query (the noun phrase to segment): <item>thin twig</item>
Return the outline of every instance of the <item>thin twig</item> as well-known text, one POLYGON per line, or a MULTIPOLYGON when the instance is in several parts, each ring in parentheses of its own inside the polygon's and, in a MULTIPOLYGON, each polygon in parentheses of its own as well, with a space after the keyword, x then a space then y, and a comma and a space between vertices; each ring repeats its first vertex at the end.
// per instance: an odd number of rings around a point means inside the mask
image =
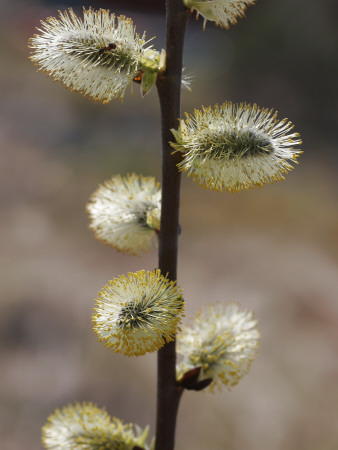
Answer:
MULTIPOLYGON (((184 8, 182 0, 167 0, 166 6, 167 10, 167 33, 166 50, 167 54, 166 71, 157 82, 157 86, 161 108, 162 152, 162 189, 161 226, 159 240, 159 268, 163 274, 167 274, 171 280, 177 280, 177 261, 179 225, 180 175, 176 165, 180 158, 178 154, 172 155, 172 149, 168 143, 173 138, 170 129, 177 128, 180 111, 182 64, 185 29, 190 13, 184 8)), ((180 399, 183 389, 177 385, 175 371, 176 359, 175 341, 167 344, 158 352, 158 384, 157 401, 156 450, 174 450, 176 418, 180 399)))

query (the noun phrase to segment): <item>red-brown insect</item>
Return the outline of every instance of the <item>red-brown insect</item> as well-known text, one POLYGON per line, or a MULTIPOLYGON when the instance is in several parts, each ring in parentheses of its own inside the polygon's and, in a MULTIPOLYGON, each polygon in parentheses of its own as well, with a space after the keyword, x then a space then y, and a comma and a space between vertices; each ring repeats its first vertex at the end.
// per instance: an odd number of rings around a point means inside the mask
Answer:
POLYGON ((134 82, 140 84, 142 80, 142 78, 144 71, 141 70, 133 79, 134 82))
POLYGON ((116 49, 117 45, 114 43, 109 43, 108 46, 103 47, 98 50, 98 53, 99 55, 105 52, 116 49))

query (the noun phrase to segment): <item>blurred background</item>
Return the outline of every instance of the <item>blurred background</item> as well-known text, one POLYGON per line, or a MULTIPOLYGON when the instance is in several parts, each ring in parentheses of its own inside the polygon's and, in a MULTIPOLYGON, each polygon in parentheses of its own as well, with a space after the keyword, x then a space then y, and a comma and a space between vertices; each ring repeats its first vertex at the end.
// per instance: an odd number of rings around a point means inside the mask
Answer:
MULTIPOLYGON (((189 112, 203 104, 246 101, 278 110, 280 119, 288 116, 303 139, 303 153, 295 170, 282 182, 238 194, 205 192, 183 175, 178 285, 183 286, 187 307, 186 320, 205 303, 233 300, 254 311, 262 334, 261 350, 248 375, 232 390, 214 394, 185 392, 179 412, 177 434, 177 450, 336 450, 338 446, 338 292, 337 130, 338 116, 337 1, 259 0, 236 25, 226 32, 209 22, 203 33, 202 20, 191 19, 187 32, 184 63, 186 73, 194 75, 193 92, 183 91, 182 110, 189 112)), ((127 92, 124 103, 98 104, 69 91, 37 71, 29 59, 27 43, 41 20, 71 6, 81 14, 81 6, 103 7, 133 18, 139 32, 146 30, 156 49, 164 47, 165 1, 68 1, 0 0, 0 93, 0 181, 1 261, 0 279, 0 450, 40 450, 40 430, 50 412, 71 402, 86 400, 105 406, 110 414, 142 426, 149 424, 154 434, 156 386, 156 355, 129 358, 113 354, 98 342, 90 326, 95 295, 108 280, 125 272, 157 267, 157 248, 141 258, 122 255, 96 241, 89 229, 85 208, 87 199, 100 183, 114 174, 135 172, 160 179, 159 107, 155 90, 142 100, 137 85, 127 92)))

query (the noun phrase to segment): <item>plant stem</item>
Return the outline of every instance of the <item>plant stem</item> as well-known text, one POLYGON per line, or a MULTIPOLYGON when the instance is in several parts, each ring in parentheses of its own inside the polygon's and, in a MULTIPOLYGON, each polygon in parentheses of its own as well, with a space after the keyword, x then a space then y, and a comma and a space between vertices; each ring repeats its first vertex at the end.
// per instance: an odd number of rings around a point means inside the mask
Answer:
MULTIPOLYGON (((157 87, 160 101, 161 111, 162 155, 162 189, 161 222, 159 241, 159 267, 163 275, 167 274, 171 280, 177 280, 177 262, 179 223, 180 184, 180 175, 176 165, 181 157, 177 154, 173 155, 169 142, 172 138, 171 128, 177 128, 180 115, 181 81, 184 38, 186 25, 190 13, 184 8, 182 0, 167 0, 166 5, 167 10, 166 71, 157 81, 157 87)), ((179 404, 182 393, 182 388, 177 387, 175 370, 176 362, 175 340, 165 345, 158 353, 158 381, 157 404, 156 439, 156 450, 174 450, 176 418, 179 404)))

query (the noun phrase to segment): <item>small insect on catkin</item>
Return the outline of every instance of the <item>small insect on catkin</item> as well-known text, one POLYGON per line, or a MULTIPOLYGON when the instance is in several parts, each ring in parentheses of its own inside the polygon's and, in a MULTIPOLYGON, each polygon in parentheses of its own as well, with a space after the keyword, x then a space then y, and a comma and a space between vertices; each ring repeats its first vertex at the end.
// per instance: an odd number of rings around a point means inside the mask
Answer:
POLYGON ((96 101, 107 103, 114 99, 123 99, 124 94, 127 87, 138 73, 142 65, 141 60, 145 51, 149 51, 150 47, 146 48, 145 32, 141 37, 136 33, 132 20, 123 16, 116 17, 107 10, 101 9, 97 11, 90 8, 83 10, 83 19, 76 16, 72 9, 60 13, 59 18, 50 17, 44 22, 38 32, 30 41, 32 52, 30 59, 45 73, 72 90, 83 94, 96 101))

